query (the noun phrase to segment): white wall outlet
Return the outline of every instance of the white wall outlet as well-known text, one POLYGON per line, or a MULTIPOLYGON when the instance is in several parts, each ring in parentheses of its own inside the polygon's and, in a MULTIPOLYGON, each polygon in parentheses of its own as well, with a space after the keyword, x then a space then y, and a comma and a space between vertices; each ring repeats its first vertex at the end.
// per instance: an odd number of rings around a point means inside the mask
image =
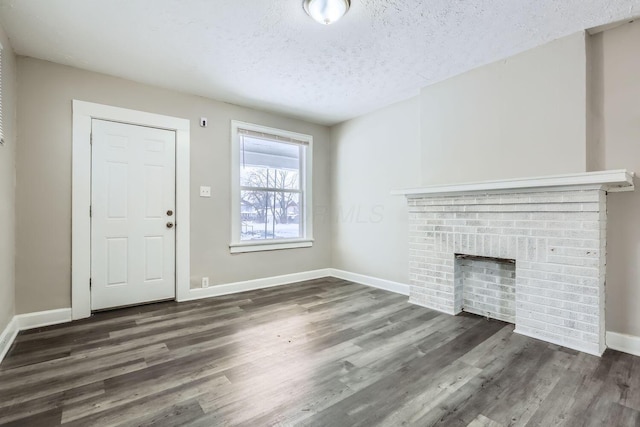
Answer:
POLYGON ((200 197, 211 197, 211 187, 209 186, 201 186, 200 189, 200 197))
POLYGON ((202 280, 202 288, 208 288, 209 286, 209 277, 203 277, 202 280))
POLYGON ((208 123, 208 119, 205 117, 201 117, 200 120, 200 126, 204 128, 207 127, 208 123))

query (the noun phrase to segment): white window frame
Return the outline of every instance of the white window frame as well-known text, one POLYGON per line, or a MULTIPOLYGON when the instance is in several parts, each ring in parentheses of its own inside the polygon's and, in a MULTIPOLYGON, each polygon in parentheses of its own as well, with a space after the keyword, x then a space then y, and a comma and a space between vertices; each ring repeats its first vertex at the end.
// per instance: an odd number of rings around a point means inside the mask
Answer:
POLYGON ((239 253, 287 249, 311 247, 313 243, 313 207, 312 188, 313 136, 254 124, 233 120, 231 124, 231 238, 229 247, 231 253, 239 253), (303 237, 296 239, 276 239, 252 241, 241 241, 241 218, 240 153, 241 149, 239 129, 263 133, 306 142, 307 146, 302 164, 303 168, 300 174, 300 180, 302 192, 303 219, 302 230, 303 237))

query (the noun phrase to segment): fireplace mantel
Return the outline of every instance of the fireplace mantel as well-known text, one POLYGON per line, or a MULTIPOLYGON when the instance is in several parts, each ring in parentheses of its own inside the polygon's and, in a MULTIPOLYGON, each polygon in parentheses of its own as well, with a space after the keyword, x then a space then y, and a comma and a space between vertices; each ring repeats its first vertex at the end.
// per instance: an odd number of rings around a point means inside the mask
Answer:
POLYGON ((634 191, 634 184, 633 179, 636 173, 625 170, 611 170, 604 171, 525 178, 520 178, 505 180, 488 181, 430 186, 419 188, 399 190, 393 190, 392 195, 403 195, 409 197, 424 197, 450 195, 460 195, 476 193, 505 192, 514 192, 513 190, 520 192, 526 192, 539 190, 552 191, 576 190, 581 188, 599 186, 609 192, 634 191))

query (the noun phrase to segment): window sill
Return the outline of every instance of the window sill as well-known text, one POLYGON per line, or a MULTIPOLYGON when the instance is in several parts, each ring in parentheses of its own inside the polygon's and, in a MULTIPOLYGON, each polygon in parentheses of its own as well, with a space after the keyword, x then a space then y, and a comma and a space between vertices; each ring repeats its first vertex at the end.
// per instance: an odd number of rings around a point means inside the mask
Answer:
POLYGON ((268 251, 288 249, 313 247, 313 239, 302 239, 300 240, 272 241, 257 242, 251 241, 230 244, 230 253, 234 254, 237 253, 243 253, 263 251, 268 251))

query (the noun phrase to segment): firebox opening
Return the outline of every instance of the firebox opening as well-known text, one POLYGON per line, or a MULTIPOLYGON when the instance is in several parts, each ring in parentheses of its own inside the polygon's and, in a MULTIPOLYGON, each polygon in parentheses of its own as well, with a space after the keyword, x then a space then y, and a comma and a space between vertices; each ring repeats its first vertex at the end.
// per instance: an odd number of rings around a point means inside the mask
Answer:
POLYGON ((512 259, 507 259, 477 256, 464 254, 455 254, 455 281, 459 291, 457 294, 462 296, 462 310, 471 313, 515 324, 515 316, 516 304, 515 299, 516 261, 512 259))

